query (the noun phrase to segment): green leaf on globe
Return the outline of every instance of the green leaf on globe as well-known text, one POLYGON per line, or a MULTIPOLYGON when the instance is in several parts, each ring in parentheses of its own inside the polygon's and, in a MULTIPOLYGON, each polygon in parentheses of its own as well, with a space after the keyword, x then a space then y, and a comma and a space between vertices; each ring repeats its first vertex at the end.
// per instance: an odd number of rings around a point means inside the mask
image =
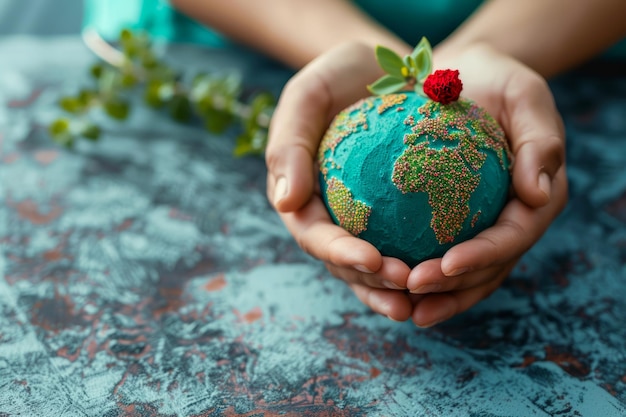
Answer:
POLYGON ((414 67, 418 83, 422 83, 432 72, 432 48, 427 38, 423 37, 410 56, 411 56, 412 60, 414 63, 414 67))
POLYGON ((378 45, 375 49, 375 53, 376 59, 380 67, 386 72, 390 75, 403 80, 406 75, 402 73, 402 68, 404 68, 405 64, 400 56, 390 49, 383 46, 378 45))
POLYGON ((407 85, 407 81, 403 78, 398 78, 394 76, 390 75, 385 75, 373 83, 367 86, 368 90, 373 94, 377 95, 381 95, 390 94, 399 91, 407 85))
POLYGON ((391 94, 399 91, 408 85, 413 86, 416 93, 423 95, 422 86, 424 81, 432 71, 432 48, 427 38, 423 37, 414 49, 412 53, 401 58, 394 52, 385 47, 377 46, 375 50, 377 61, 381 67, 387 74, 376 81, 367 87, 370 92, 375 95, 380 95, 391 94))

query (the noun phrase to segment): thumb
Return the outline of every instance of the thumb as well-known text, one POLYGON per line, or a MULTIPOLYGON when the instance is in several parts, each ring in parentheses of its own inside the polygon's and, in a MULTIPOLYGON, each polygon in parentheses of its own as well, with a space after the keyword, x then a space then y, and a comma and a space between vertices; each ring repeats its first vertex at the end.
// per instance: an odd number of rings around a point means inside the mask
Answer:
POLYGON ((552 187, 554 178, 565 163, 565 134, 562 120, 556 108, 552 95, 546 82, 538 74, 528 71, 521 80, 508 83, 513 91, 506 92, 506 101, 505 105, 508 123, 504 126, 509 138, 514 159, 512 177, 514 191, 519 199, 531 207, 540 207, 546 205, 551 200, 553 192, 552 187))
POLYGON ((330 103, 328 91, 321 78, 310 72, 302 71, 289 81, 285 87, 276 108, 270 125, 268 145, 264 154, 268 170, 267 181, 267 191, 268 199, 279 212, 294 211, 302 207, 310 198, 314 191, 315 177, 314 163, 320 139, 326 127, 328 110, 330 103))
POLYGON ((375 61, 372 48, 362 43, 346 43, 317 58, 295 75, 285 86, 271 121, 268 145, 266 151, 266 162, 268 169, 267 193, 269 199, 278 211, 283 212, 295 211, 303 206, 313 194, 316 181, 315 161, 319 144, 332 116, 346 106, 367 95, 366 84, 379 75, 380 71, 375 61))

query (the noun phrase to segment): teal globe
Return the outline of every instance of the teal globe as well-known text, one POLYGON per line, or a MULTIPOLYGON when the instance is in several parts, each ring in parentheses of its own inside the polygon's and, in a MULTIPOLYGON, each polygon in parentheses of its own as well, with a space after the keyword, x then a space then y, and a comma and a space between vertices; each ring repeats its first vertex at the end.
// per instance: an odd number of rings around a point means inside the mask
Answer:
POLYGON ((510 182, 510 154, 504 132, 494 119, 483 109, 471 101, 463 99, 444 105, 416 94, 407 92, 366 98, 345 109, 334 118, 320 145, 318 156, 322 197, 334 221, 354 235, 371 243, 384 255, 399 258, 412 267, 425 260, 440 257, 452 246, 468 239, 494 224, 506 201, 510 182))

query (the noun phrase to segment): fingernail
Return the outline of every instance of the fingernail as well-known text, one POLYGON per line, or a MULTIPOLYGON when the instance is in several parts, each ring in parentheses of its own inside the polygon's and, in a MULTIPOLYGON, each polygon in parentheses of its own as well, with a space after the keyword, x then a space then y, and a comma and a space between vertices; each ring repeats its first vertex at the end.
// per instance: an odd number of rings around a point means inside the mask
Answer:
POLYGON ((551 189, 551 182, 550 178, 548 174, 542 171, 539 175, 538 182, 538 186, 541 191, 546 195, 548 199, 550 199, 551 189))
POLYGON ((280 176, 276 182, 274 192, 274 205, 276 206, 287 194, 287 186, 288 186, 286 178, 284 176, 280 176))
POLYGON ((411 293, 416 294, 425 294, 435 292, 441 289, 441 284, 427 284, 419 287, 415 289, 410 291, 411 293))
POLYGON ((383 280, 382 283, 386 288, 396 290, 402 290, 403 288, 392 282, 391 281, 383 280))
POLYGON ((373 273, 373 271, 372 271, 365 266, 363 265, 355 265, 354 268, 359 271, 365 273, 373 273))
POLYGON ((425 328, 429 328, 439 324, 447 320, 448 320, 454 316, 454 311, 444 311, 443 314, 439 314, 435 319, 428 323, 420 325, 418 325, 418 327, 425 328))
POLYGON ((463 267, 455 269, 454 270, 448 273, 444 273, 446 276, 451 277, 457 276, 467 272, 469 271, 469 268, 467 267, 463 267))
POLYGON ((418 325, 418 327, 423 328, 428 328, 433 327, 447 320, 449 318, 439 318, 441 319, 437 319, 434 321, 426 324, 420 325, 418 325))

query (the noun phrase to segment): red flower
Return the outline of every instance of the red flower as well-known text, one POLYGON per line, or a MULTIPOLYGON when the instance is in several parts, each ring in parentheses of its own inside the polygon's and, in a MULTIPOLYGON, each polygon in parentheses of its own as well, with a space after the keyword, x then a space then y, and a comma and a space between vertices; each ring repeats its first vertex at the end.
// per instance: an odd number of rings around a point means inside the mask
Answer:
POLYGON ((425 81, 423 86, 423 90, 426 95, 434 101, 438 102, 445 105, 457 100, 459 98, 462 87, 462 82, 459 78, 459 70, 451 70, 438 70, 428 76, 425 81))

